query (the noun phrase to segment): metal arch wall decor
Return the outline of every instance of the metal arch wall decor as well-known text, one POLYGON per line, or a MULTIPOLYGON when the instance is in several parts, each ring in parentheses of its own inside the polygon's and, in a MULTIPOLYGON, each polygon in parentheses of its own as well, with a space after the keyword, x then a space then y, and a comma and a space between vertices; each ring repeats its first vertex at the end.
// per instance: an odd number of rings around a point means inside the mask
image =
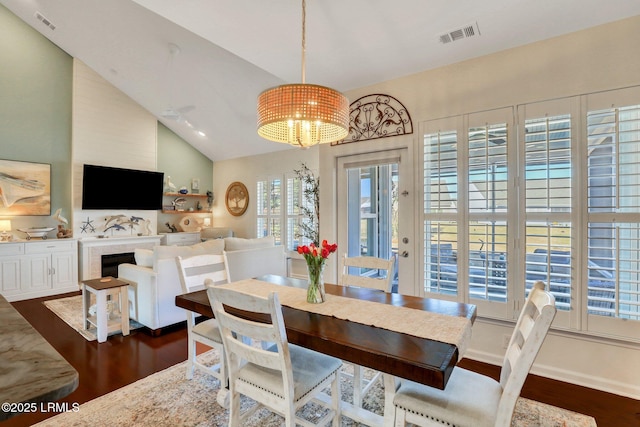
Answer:
POLYGON ((331 145, 337 145, 394 136, 409 134, 413 133, 412 121, 409 113, 402 103, 392 96, 384 94, 371 94, 360 98, 350 104, 350 126, 348 136, 343 140, 332 143, 331 145))

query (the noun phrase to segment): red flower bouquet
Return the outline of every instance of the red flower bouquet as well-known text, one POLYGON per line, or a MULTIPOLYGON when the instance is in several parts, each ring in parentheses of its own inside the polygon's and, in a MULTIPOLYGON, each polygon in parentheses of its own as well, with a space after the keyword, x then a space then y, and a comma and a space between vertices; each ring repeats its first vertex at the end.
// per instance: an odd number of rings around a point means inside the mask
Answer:
POLYGON ((306 261, 307 265, 309 280, 309 284, 307 294, 307 301, 310 303, 320 303, 325 301, 325 296, 323 274, 325 262, 329 255, 337 250, 337 244, 328 244, 327 240, 323 240, 320 248, 311 243, 310 245, 298 246, 297 252, 303 255, 306 261))

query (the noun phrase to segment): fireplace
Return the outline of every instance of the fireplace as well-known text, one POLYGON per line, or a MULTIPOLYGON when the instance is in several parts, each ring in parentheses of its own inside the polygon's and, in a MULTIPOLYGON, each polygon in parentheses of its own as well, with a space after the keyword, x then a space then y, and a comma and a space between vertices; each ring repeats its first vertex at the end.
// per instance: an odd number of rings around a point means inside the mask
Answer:
POLYGON ((110 276, 117 278, 118 276, 118 266, 124 263, 135 264, 134 252, 128 252, 124 253, 104 254, 101 257, 101 277, 105 277, 110 276))
POLYGON ((79 260, 80 274, 80 280, 88 280, 103 277, 102 270, 102 255, 132 253, 138 248, 151 249, 161 243, 161 236, 132 236, 130 237, 96 238, 94 237, 82 238, 79 242, 79 248, 80 256, 79 260))

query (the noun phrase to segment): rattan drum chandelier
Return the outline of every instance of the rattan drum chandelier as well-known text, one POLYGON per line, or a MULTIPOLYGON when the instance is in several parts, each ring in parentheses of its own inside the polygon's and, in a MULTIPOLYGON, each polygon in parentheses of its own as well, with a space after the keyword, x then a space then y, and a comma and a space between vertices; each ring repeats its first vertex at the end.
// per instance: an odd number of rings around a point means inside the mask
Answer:
POLYGON ((306 1, 302 0, 302 84, 287 84, 268 89, 261 93, 258 98, 257 113, 258 134, 265 139, 277 142, 289 144, 300 147, 309 147, 317 144, 335 142, 343 139, 348 135, 349 125, 349 103, 347 98, 339 92, 327 87, 305 83, 306 23, 306 1))

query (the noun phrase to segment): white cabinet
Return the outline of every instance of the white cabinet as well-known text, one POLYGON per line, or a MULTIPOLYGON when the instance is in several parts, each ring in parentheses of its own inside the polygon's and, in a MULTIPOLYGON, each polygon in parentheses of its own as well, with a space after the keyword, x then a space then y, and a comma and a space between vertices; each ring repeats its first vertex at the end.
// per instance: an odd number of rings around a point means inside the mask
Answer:
POLYGON ((34 298, 78 290, 78 260, 77 241, 73 239, 45 240, 43 241, 13 242, 0 244, 0 289, 3 296, 10 301, 34 298))
POLYGON ((177 233, 162 233, 162 245, 172 246, 170 245, 185 246, 191 245, 202 242, 200 232, 179 232, 177 233))

